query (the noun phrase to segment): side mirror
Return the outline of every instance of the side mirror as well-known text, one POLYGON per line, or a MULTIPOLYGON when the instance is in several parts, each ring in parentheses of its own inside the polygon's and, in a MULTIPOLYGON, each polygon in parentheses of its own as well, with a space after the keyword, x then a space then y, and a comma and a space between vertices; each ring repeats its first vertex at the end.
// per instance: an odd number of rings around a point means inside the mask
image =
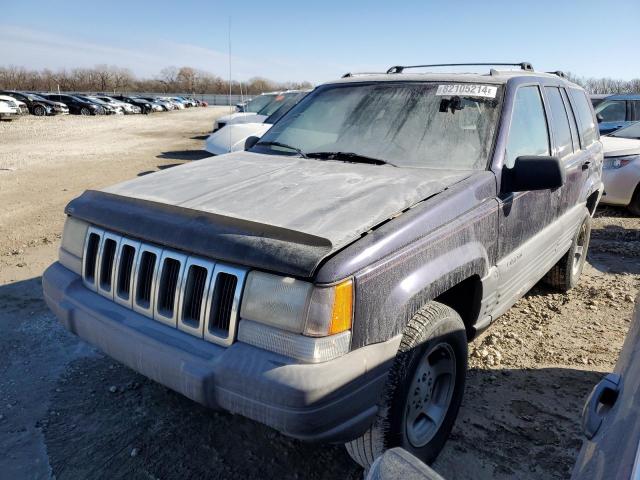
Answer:
POLYGON ((260 139, 260 137, 254 136, 249 136, 245 141, 244 151, 251 149, 260 139))
POLYGON ((598 114, 597 112, 596 117, 598 123, 602 123, 604 121, 604 117, 599 113, 598 114))
POLYGON ((564 167, 558 158, 549 156, 520 156, 515 161, 513 168, 504 168, 502 172, 502 189, 503 193, 507 193, 523 191, 545 190, 558 188, 564 185, 566 176, 564 167))

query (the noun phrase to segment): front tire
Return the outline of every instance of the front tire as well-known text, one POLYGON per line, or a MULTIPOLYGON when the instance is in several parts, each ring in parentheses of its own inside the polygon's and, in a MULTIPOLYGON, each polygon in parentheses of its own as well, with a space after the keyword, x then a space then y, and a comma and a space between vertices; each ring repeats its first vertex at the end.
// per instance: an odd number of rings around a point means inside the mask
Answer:
POLYGON ((640 183, 636 188, 632 197, 632 199, 630 203, 627 208, 633 215, 640 216, 640 183))
POLYGON ((587 215, 578 229, 575 235, 571 246, 567 253, 561 259, 544 277, 544 282, 561 291, 566 292, 573 288, 577 285, 585 263, 590 239, 591 227, 591 216, 587 215))
POLYGON ((84 116, 92 115, 90 109, 86 107, 82 107, 80 111, 80 114, 84 116))
POLYGON ((465 326, 458 313, 446 305, 436 302, 430 302, 417 312, 406 327, 398 352, 388 377, 382 402, 377 419, 366 433, 345 445, 348 453, 354 460, 366 469, 387 449, 400 446, 428 464, 433 462, 443 447, 452 429, 463 397, 467 366, 467 340, 465 326))
POLYGON ((46 112, 45 108, 41 105, 36 105, 33 109, 33 115, 36 116, 43 116, 47 113, 46 112))

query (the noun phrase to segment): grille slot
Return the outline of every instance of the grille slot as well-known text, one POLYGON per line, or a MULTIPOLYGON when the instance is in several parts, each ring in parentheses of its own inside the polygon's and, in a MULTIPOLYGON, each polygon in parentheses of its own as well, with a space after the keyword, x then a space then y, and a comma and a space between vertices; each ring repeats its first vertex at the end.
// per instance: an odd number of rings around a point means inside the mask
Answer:
POLYGON ((195 265, 191 265, 187 274, 184 286, 184 298, 181 313, 182 322, 193 328, 199 328, 202 311, 202 304, 205 297, 205 290, 208 274, 207 269, 201 266, 195 265))
POLYGON ((85 253, 83 257, 83 270, 85 283, 95 286, 96 278, 97 263, 100 244, 101 236, 98 232, 92 231, 88 233, 85 250, 85 253))
POLYGON ((239 304, 246 274, 245 269, 230 265, 222 264, 144 243, 93 227, 89 227, 85 241, 82 268, 83 283, 89 288, 136 312, 214 343, 225 345, 233 344, 238 320, 239 304))
POLYGON ((102 291, 110 292, 111 288, 113 271, 115 255, 117 247, 117 242, 111 238, 107 238, 104 242, 100 264, 100 273, 99 286, 102 291))
POLYGON ((136 252, 134 247, 131 245, 124 245, 121 251, 119 262, 120 262, 119 267, 117 281, 117 287, 116 294, 121 298, 127 300, 130 298, 131 290, 131 282, 135 257, 136 252))
POLYGON ((209 333, 218 335, 227 336, 230 322, 233 304, 233 299, 237 283, 237 277, 227 273, 219 273, 215 281, 213 297, 211 304, 210 317, 208 328, 209 333))
POLYGON ((153 252, 144 251, 141 256, 136 288, 136 304, 146 309, 149 309, 151 305, 151 298, 153 282, 153 279, 157 257, 153 252))

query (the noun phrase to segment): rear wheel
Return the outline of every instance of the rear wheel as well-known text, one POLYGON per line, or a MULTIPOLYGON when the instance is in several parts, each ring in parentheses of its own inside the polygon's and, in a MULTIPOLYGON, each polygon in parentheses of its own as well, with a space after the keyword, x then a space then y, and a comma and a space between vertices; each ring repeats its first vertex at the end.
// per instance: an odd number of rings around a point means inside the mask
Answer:
POLYGON ((81 115, 87 116, 92 114, 89 108, 87 107, 82 107, 80 111, 81 115))
POLYGON ((36 105, 33 109, 33 115, 38 116, 43 116, 47 113, 46 112, 45 108, 41 105, 36 105))
POLYGON ((455 421, 463 395, 467 364, 467 341, 465 328, 461 318, 452 308, 437 302, 430 302, 412 318, 406 329, 393 365, 389 374, 378 416, 372 427, 362 436, 346 444, 346 448, 351 457, 364 468, 369 468, 376 458, 388 449, 400 446, 428 464, 434 460, 444 445, 455 421))
POLYGON ((636 188, 631 201, 627 208, 633 214, 637 216, 640 216, 640 183, 636 188))
POLYGON ((583 269, 587 254, 590 239, 591 227, 591 217, 587 215, 575 235, 571 246, 568 252, 562 258, 544 277, 544 281, 551 286, 565 292, 576 286, 583 269))

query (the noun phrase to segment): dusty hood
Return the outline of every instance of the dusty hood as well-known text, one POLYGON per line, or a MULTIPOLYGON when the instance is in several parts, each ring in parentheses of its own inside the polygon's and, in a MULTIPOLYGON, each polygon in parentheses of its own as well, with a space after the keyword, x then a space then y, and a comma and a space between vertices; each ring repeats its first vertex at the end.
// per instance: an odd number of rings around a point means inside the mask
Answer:
POLYGON ((283 228, 327 239, 335 250, 349 243, 371 228, 419 201, 441 191, 448 186, 469 176, 469 172, 401 168, 308 159, 289 156, 276 156, 245 152, 236 152, 173 168, 125 182, 105 190, 105 192, 283 228))
POLYGON ((603 147, 605 157, 613 157, 640 154, 640 140, 603 136, 601 140, 603 147))
POLYGON ((205 150, 216 155, 220 155, 234 151, 244 151, 245 143, 248 137, 253 136, 261 137, 271 126, 271 124, 257 123, 242 123, 240 124, 233 124, 227 125, 210 135, 205 142, 205 150))

